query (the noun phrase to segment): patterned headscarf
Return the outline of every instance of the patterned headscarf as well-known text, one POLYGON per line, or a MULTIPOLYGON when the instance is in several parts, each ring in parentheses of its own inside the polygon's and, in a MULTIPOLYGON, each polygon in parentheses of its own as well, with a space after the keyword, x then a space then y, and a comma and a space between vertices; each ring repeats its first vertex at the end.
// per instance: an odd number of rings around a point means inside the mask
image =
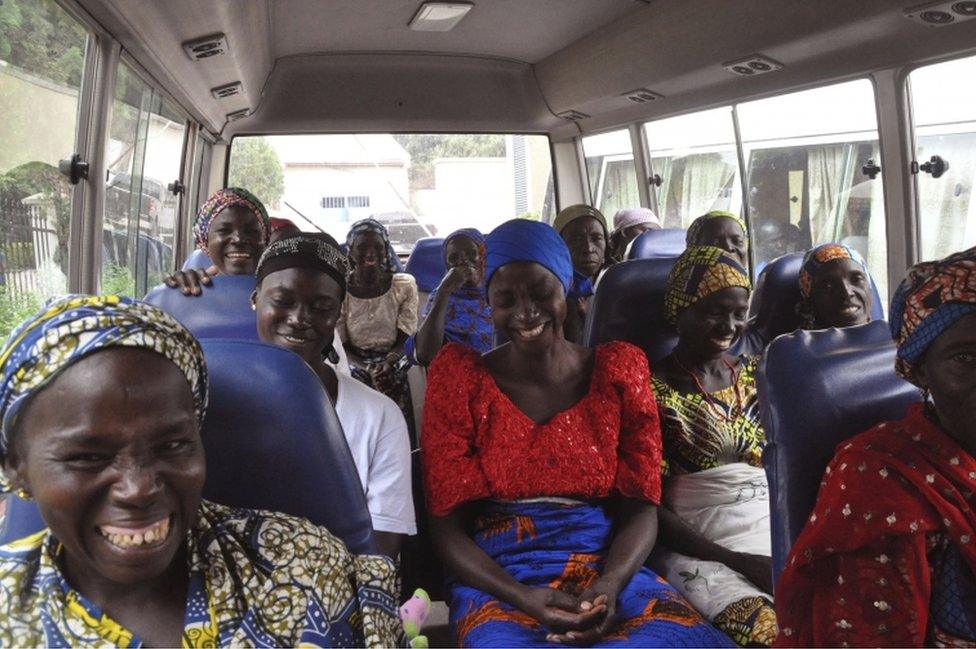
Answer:
POLYGON ((613 231, 616 233, 633 226, 645 224, 652 224, 659 228, 661 227, 660 221, 656 214, 650 209, 641 207, 635 208, 624 208, 617 211, 613 218, 613 231))
POLYGON ((826 243, 811 249, 804 255, 799 275, 799 282, 801 295, 805 300, 809 298, 812 292, 813 281, 823 269, 827 263, 836 259, 849 259, 855 262, 868 274, 866 263, 859 253, 854 249, 845 245, 837 243, 826 243))
POLYGON ((487 249, 485 283, 486 287, 490 284, 491 278, 499 268, 510 263, 525 261, 538 263, 554 274, 563 286, 564 291, 568 294, 573 275, 573 266, 568 248, 555 229, 541 222, 522 219, 514 219, 497 226, 486 238, 487 249))
POLYGON ((665 311, 670 323, 675 325, 681 312, 703 298, 725 288, 740 287, 749 290, 751 286, 748 273, 735 258, 722 249, 711 246, 691 246, 678 258, 668 276, 665 294, 665 311))
POLYGON ((299 235, 275 241, 266 248, 258 263, 256 271, 256 280, 258 284, 270 273, 289 268, 306 268, 323 272, 338 283, 344 296, 346 290, 347 278, 349 271, 349 263, 347 258, 335 244, 329 241, 305 235, 299 235))
POLYGON ((0 456, 4 457, 8 449, 11 430, 17 414, 33 394, 44 388, 72 364, 93 353, 112 347, 132 347, 152 350, 172 361, 184 374, 191 388, 197 420, 202 422, 207 402, 207 371, 202 350, 194 336, 171 316, 151 305, 120 296, 67 295, 54 300, 12 332, 0 352, 0 456))
POLYGON ((898 374, 909 380, 913 381, 913 365, 938 336, 963 316, 976 312, 976 246, 940 260, 917 264, 909 269, 906 277, 899 286, 892 299, 889 317, 892 336, 898 347, 895 368, 898 374))
POLYGON ((727 218, 732 220, 740 226, 744 234, 748 232, 744 221, 733 213, 726 211, 718 210, 714 210, 696 218, 689 226, 686 235, 686 241, 687 245, 702 245, 701 238, 704 227, 714 219, 719 218, 727 218))
POLYGON ((558 213, 552 224, 552 228, 559 234, 571 223, 576 220, 583 217, 590 217, 596 219, 601 225, 604 231, 605 236, 609 237, 609 231, 607 221, 604 215, 597 209, 584 204, 577 204, 565 208, 558 213))
POLYGON ((239 205, 244 207, 256 216, 262 232, 262 244, 267 242, 271 229, 270 220, 266 209, 262 202, 248 190, 242 188, 232 187, 219 190, 215 193, 203 204, 198 212, 194 223, 193 230, 197 248, 203 251, 207 250, 208 239, 210 227, 214 219, 230 206, 239 205))
POLYGON ((388 230, 382 223, 375 219, 371 218, 366 218, 353 223, 347 235, 346 244, 351 254, 354 240, 357 236, 363 233, 370 232, 374 233, 380 236, 386 249, 387 257, 382 266, 382 270, 386 272, 396 272, 398 257, 391 243, 388 230))

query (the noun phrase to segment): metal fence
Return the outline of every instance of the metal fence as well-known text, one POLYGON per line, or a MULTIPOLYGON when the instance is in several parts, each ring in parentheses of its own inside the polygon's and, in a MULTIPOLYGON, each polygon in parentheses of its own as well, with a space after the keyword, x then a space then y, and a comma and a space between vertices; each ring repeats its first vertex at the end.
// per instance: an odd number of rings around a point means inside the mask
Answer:
POLYGON ((0 285, 8 295, 25 295, 38 291, 39 275, 38 271, 45 261, 53 260, 57 239, 57 232, 51 228, 43 211, 36 205, 25 204, 18 199, 0 195, 0 285))

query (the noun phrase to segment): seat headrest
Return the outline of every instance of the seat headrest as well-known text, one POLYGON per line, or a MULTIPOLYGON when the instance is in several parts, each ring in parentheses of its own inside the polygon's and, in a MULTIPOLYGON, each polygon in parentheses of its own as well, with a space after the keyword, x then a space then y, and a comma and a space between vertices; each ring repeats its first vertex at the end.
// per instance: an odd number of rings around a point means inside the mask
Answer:
POLYGON ((210 381, 210 400, 202 431, 207 460, 207 476, 203 497, 222 504, 257 509, 266 509, 303 517, 330 530, 356 554, 373 550, 372 529, 364 491, 338 418, 319 378, 295 353, 264 343, 226 340, 202 340, 210 381))
POLYGON ((443 238, 437 237, 420 238, 414 246, 406 265, 406 272, 414 276, 417 282, 419 291, 430 293, 440 282, 447 271, 443 256, 443 238))
POLYGON ((196 269, 205 269, 209 268, 214 264, 207 253, 196 248, 194 251, 190 253, 182 265, 181 270, 196 269))
POLYGON ((640 235, 630 244, 627 254, 628 259, 677 258, 686 249, 686 229, 656 229, 646 231, 640 235))
MULTIPOLYGON (((797 306, 801 299, 799 284, 799 274, 805 252, 797 252, 784 255, 772 261, 765 266, 758 279, 751 299, 749 317, 749 329, 767 343, 780 334, 792 332, 800 326, 800 321, 797 311, 797 306)), ((871 321, 884 320, 883 305, 874 280, 869 276, 872 296, 871 321)))
POLYGON ((145 301, 167 312, 177 319, 199 339, 210 338, 223 338, 258 341, 256 315, 251 308, 250 297, 255 287, 255 277, 248 275, 218 275, 213 277, 211 286, 203 288, 201 296, 185 296, 178 290, 162 285, 151 290, 145 297, 145 301))
POLYGON ((642 348, 652 364, 668 355, 677 343, 677 333, 667 321, 664 309, 664 296, 667 278, 676 258, 657 258, 628 260, 611 266, 601 278, 587 314, 583 339, 590 348, 602 342, 620 340, 632 343, 642 348))
POLYGON ((774 574, 778 577, 792 545, 812 510, 825 468, 840 443, 882 421, 902 419, 908 406, 921 398, 918 389, 894 373, 895 349, 886 322, 874 321, 861 326, 813 331, 800 330, 778 337, 768 347, 757 374, 761 416, 767 440, 763 456, 770 487, 774 574))

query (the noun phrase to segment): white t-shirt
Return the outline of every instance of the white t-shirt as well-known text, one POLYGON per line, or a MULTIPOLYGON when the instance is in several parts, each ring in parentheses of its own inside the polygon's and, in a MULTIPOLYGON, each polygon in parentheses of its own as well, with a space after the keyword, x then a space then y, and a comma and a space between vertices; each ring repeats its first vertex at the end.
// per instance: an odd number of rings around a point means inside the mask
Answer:
POLYGON ((337 371, 338 387, 336 409, 365 492, 374 530, 411 535, 416 534, 416 519, 412 495, 410 442, 406 423, 403 415, 394 401, 345 374, 337 371))

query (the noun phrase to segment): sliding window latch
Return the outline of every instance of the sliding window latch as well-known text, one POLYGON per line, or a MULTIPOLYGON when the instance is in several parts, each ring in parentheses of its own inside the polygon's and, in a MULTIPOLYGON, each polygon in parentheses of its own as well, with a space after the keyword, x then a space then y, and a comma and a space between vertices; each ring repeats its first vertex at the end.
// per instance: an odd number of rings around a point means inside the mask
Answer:
POLYGON ((930 174, 935 179, 939 178, 949 169, 949 165, 948 161, 937 155, 933 155, 928 162, 918 165, 918 169, 923 172, 930 174))
POLYGON ((873 159, 869 159, 865 165, 861 169, 863 175, 867 176, 870 180, 874 180, 881 172, 881 167, 877 165, 873 159))
POLYGON ((90 167, 88 162, 83 160, 80 155, 76 153, 69 159, 60 160, 58 166, 59 172, 66 177, 72 185, 77 185, 81 179, 87 179, 90 167))
POLYGON ((657 187, 661 187, 663 181, 662 177, 658 174, 654 174, 647 179, 649 184, 657 187))
POLYGON ((170 194, 176 195, 180 195, 185 193, 186 187, 180 180, 176 180, 168 185, 168 190, 170 194))

